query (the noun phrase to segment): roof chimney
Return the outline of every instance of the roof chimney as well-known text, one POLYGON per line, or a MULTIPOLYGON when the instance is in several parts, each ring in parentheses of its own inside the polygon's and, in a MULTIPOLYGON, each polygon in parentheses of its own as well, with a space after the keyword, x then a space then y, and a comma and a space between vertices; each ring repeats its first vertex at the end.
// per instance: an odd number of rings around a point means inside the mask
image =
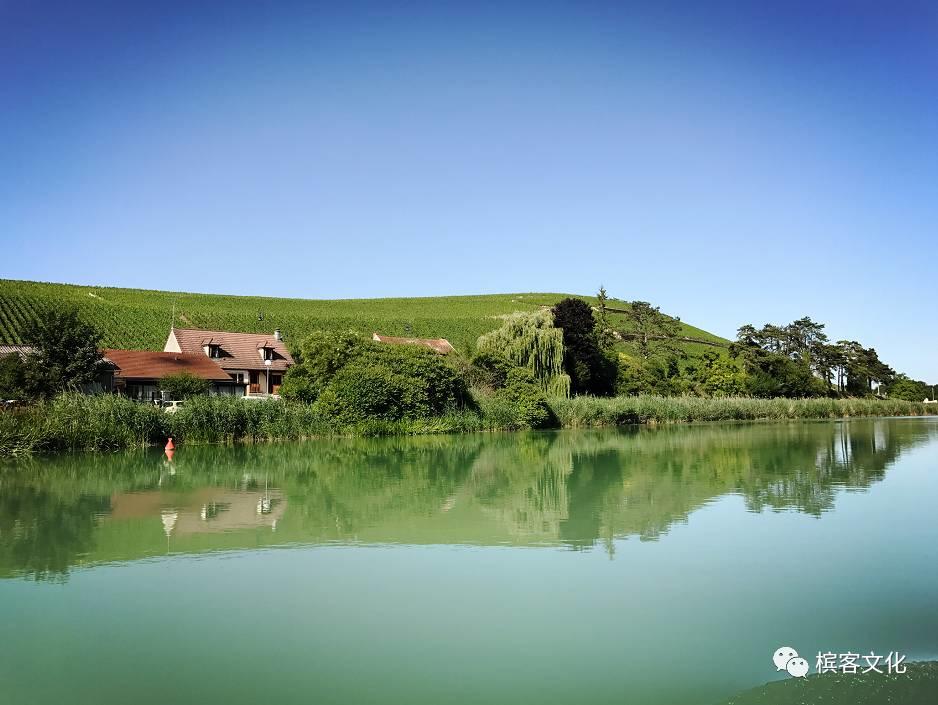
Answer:
POLYGON ((282 336, 281 332, 279 328, 276 328, 274 332, 274 339, 278 341, 282 340, 282 336))

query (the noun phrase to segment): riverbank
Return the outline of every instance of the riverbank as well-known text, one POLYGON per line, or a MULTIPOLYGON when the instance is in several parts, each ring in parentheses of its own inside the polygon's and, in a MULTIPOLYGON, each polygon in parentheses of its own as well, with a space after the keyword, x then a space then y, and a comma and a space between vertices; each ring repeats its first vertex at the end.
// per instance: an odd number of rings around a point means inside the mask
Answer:
MULTIPOLYGON (((0 412, 0 456, 63 451, 109 451, 163 444, 170 435, 177 442, 200 444, 297 440, 327 436, 413 435, 522 430, 513 414, 491 399, 478 399, 476 408, 457 410, 444 416, 396 421, 376 420, 343 427, 318 414, 312 405, 278 401, 252 402, 230 397, 208 397, 191 400, 178 413, 168 414, 153 406, 139 404, 120 397, 67 395, 23 409, 0 412)), ((938 415, 938 406, 897 400, 844 399, 802 399, 711 398, 638 396, 607 398, 581 397, 549 400, 551 415, 544 428, 585 428, 646 424, 727 421, 846 418, 850 417, 938 415)))

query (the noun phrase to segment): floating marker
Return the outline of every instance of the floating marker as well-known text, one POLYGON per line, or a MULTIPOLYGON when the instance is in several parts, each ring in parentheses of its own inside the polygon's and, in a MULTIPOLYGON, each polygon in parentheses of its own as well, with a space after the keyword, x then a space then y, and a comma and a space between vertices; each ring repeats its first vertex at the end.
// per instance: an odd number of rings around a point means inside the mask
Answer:
POLYGON ((172 437, 169 437, 166 445, 164 450, 169 451, 175 450, 175 445, 174 445, 172 437))

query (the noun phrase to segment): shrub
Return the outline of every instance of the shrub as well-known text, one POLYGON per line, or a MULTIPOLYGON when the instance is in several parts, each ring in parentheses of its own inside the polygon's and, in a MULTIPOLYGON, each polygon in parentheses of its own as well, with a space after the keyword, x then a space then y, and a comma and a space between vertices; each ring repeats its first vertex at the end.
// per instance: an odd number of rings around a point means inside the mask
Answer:
POLYGON ((546 395, 531 372, 523 368, 514 368, 508 373, 505 386, 494 394, 491 403, 484 410, 488 416, 498 420, 498 427, 510 429, 533 429, 550 427, 556 420, 550 408, 546 395))
POLYGON ((444 414, 448 411, 473 405, 466 382, 444 357, 426 348, 416 346, 369 343, 364 349, 356 364, 363 366, 384 366, 396 373, 413 380, 422 390, 407 403, 415 406, 407 412, 407 417, 444 414))
POLYGON ((356 365, 346 366, 322 393, 316 403, 317 413, 337 424, 354 424, 370 420, 395 421, 407 418, 416 418, 428 415, 429 403, 425 388, 417 380, 398 373, 383 365, 356 365))
POLYGON ((0 401, 10 399, 22 399, 25 392, 24 388, 25 380, 25 366, 20 356, 16 353, 0 356, 0 401))
POLYGON ((336 332, 315 331, 305 339, 294 353, 296 364, 290 368, 284 378, 280 393, 285 399, 313 403, 341 369, 354 360, 363 352, 366 342, 354 331, 336 332))
POLYGON ((207 395, 211 388, 211 383, 207 380, 187 372, 181 372, 181 373, 169 375, 163 378, 160 382, 161 390, 165 391, 171 400, 186 400, 198 396, 207 395))
MULTIPOLYGON (((565 352, 563 331, 555 327, 553 314, 546 310, 532 312, 516 312, 506 317, 501 328, 481 336, 476 343, 480 353, 507 361, 513 366, 529 369, 543 389, 568 396, 570 389, 570 377, 564 373, 565 352)), ((496 379, 500 386, 504 386, 505 380, 496 379)), ((482 363, 492 369, 493 364, 486 361, 482 363)))
POLYGON ((451 411, 473 405, 465 381, 437 354, 427 349, 415 347, 367 344, 353 362, 343 367, 319 396, 316 405, 317 413, 337 424, 353 424, 372 419, 391 421, 439 416, 451 411))
POLYGON ((505 357, 488 352, 482 352, 474 356, 467 373, 470 384, 475 387, 489 391, 494 391, 505 386, 509 372, 513 368, 513 364, 505 357))

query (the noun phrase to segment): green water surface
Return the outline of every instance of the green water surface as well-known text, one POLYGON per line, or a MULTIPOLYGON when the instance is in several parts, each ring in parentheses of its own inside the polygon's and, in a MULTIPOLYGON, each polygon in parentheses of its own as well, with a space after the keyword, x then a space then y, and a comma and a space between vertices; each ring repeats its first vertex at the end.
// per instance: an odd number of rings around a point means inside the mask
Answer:
POLYGON ((938 419, 878 419, 837 422, 695 426, 622 430, 344 440, 246 447, 182 447, 170 461, 161 453, 63 456, 0 464, 0 703, 286 704, 609 703, 711 705, 786 674, 777 672, 770 658, 778 646, 793 646, 813 664, 818 651, 903 654, 911 661, 938 657, 938 419))

